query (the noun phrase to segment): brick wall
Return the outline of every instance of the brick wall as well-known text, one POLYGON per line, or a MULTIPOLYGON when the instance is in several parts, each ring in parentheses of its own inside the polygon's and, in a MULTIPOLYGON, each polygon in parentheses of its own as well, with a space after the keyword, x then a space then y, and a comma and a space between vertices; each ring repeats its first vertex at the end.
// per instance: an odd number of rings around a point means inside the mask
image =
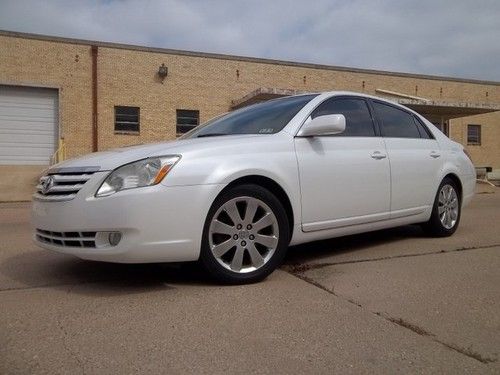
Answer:
MULTIPOLYGON (((375 89, 380 88, 442 101, 484 103, 500 103, 500 86, 391 76, 351 72, 296 67, 198 57, 191 57, 109 48, 99 48, 99 139, 100 149, 130 144, 175 138, 176 109, 199 109, 202 122, 228 110, 232 100, 238 99, 260 87, 272 87, 310 91, 345 90, 363 92, 376 95, 375 89), (141 135, 115 135, 113 129, 114 105, 128 105, 141 107, 141 135), (169 74, 162 84, 155 74, 162 62, 169 68, 169 74)), ((468 123, 482 124, 482 145, 468 147, 475 161, 480 164, 500 168, 500 112, 496 113, 462 118, 450 122, 450 137, 465 144, 468 123)))
MULTIPOLYGON (((112 47, 108 45, 98 47, 98 141, 100 150, 125 145, 175 139, 176 109, 199 109, 201 122, 229 110, 232 100, 238 99, 260 87, 271 87, 309 91, 346 90, 376 94, 375 89, 385 89, 436 100, 454 102, 493 103, 500 104, 500 84, 489 84, 421 78, 408 76, 285 65, 262 62, 225 59, 202 56, 190 56, 112 47), (140 106, 140 135, 114 134, 114 105, 140 106), (169 73, 163 82, 155 75, 162 62, 168 67, 169 73)), ((0 35, 0 84, 11 84, 52 87, 59 88, 60 134, 65 137, 68 157, 80 155, 91 151, 92 143, 91 48, 89 44, 34 39, 0 35)), ((476 163, 500 169, 500 112, 452 120, 450 126, 450 137, 462 143, 466 142, 467 123, 482 124, 482 145, 468 147, 476 163)))
POLYGON ((74 44, 66 44, 0 36, 0 83, 32 86, 51 87, 59 89, 59 124, 61 133, 65 138, 69 146, 70 156, 91 152, 91 141, 90 134, 92 117, 91 96, 91 62, 90 47, 74 44))

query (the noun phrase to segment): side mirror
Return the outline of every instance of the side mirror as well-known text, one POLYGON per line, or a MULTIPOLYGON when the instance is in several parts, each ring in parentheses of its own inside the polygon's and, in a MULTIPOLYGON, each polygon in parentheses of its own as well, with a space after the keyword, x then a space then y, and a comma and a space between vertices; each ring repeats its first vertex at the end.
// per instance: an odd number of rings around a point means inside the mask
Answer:
POLYGON ((340 114, 333 114, 327 115, 319 116, 304 124, 301 128, 297 134, 297 136, 302 137, 307 137, 327 135, 333 135, 341 133, 345 130, 346 124, 346 120, 344 115, 340 114))

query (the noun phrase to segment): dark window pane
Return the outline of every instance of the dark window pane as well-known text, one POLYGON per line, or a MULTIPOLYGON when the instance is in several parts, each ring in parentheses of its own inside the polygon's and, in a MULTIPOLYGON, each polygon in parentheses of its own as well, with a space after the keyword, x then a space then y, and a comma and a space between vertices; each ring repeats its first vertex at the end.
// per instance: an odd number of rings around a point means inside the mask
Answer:
POLYGON ((177 125, 177 129, 176 130, 178 134, 182 134, 186 133, 194 128, 192 127, 194 126, 186 125, 177 125))
POLYGON ((137 107, 121 106, 117 106, 116 105, 115 110, 121 114, 126 115, 137 115, 138 113, 139 108, 137 107))
POLYGON ((199 111, 197 110, 182 110, 178 109, 177 112, 177 117, 180 118, 194 118, 198 119, 199 117, 199 111))
POLYGON ((138 124, 136 123, 116 122, 115 125, 115 131, 124 131, 137 132, 139 131, 138 124))
POLYGON ((311 116, 313 118, 323 115, 338 114, 343 114, 346 119, 346 130, 339 136, 375 136, 373 124, 368 107, 365 101, 361 99, 347 99, 331 98, 320 104, 313 112, 311 116))
POLYGON ((176 111, 177 115, 177 133, 185 133, 199 125, 199 110, 181 110, 179 109, 176 111))
POLYGON ((198 125, 198 121, 199 122, 198 118, 182 117, 178 117, 177 120, 177 124, 198 125))
POLYGON ((386 137, 413 138, 420 138, 420 134, 416 124, 413 118, 413 115, 401 109, 374 101, 373 104, 377 117, 381 124, 382 135, 386 137))
POLYGON ((432 139, 434 138, 432 134, 428 128, 420 119, 415 116, 414 115, 414 120, 417 127, 419 131, 421 139, 422 138, 428 139, 432 139))
POLYGON ((479 125, 473 125, 469 124, 467 128, 467 143, 470 145, 480 145, 481 143, 481 126, 479 125))
POLYGON ((126 115, 118 114, 118 112, 115 116, 115 121, 120 122, 133 122, 137 123, 139 120, 138 115, 126 115))
POLYGON ((449 126, 448 122, 441 122, 443 123, 437 122, 433 122, 433 126, 434 125, 444 134, 449 137, 449 126))
POLYGON ((139 107, 115 106, 115 131, 135 132, 139 132, 139 107))

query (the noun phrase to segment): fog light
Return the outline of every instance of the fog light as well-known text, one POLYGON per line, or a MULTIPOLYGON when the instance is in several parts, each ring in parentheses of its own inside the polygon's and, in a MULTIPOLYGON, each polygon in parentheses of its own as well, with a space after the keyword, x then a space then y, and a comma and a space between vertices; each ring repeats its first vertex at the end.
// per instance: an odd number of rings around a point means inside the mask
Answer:
POLYGON ((111 232, 108 236, 108 240, 111 246, 116 246, 120 242, 122 235, 120 232, 111 232))

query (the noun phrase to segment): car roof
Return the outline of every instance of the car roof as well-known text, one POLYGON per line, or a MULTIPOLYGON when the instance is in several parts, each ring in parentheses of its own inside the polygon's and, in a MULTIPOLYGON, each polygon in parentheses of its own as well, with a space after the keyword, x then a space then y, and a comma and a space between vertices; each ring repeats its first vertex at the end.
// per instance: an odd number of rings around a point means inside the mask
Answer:
MULTIPOLYGON (((432 124, 419 113, 407 107, 392 100, 368 94, 350 91, 325 91, 323 92, 316 92, 317 96, 309 102, 285 128, 286 131, 293 135, 297 133, 298 129, 302 126, 302 121, 297 121, 306 113, 310 112, 315 107, 325 100, 337 96, 348 96, 359 97, 376 100, 398 107, 406 111, 414 114, 424 121, 428 126, 432 124)), ((436 138, 442 138, 435 131, 431 130, 436 138)), ((307 95, 307 93, 302 94, 294 95, 292 96, 298 96, 307 95)))
POLYGON ((328 98, 336 96, 353 96, 366 98, 381 101, 398 107, 422 117, 422 115, 410 108, 393 100, 373 95, 358 92, 348 91, 327 91, 318 93, 318 98, 322 101, 328 98))

